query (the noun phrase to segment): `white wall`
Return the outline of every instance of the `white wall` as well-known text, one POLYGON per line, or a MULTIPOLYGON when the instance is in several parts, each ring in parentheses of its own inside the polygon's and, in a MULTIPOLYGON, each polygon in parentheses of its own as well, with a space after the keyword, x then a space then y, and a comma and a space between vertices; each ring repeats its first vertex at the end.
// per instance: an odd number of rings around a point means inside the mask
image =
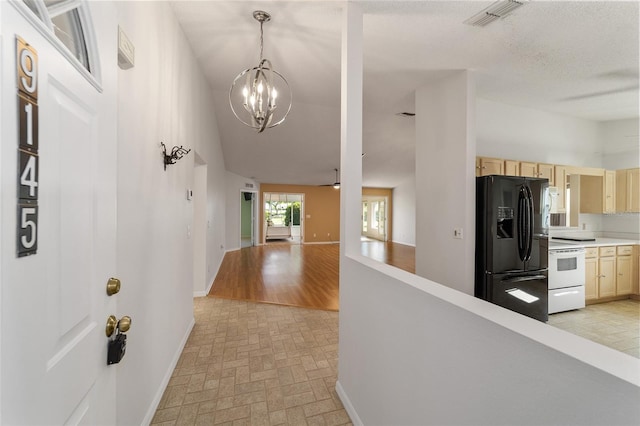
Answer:
POLYGON ((257 211, 253 214, 257 221, 254 225, 256 243, 262 241, 261 236, 257 235, 259 231, 258 215, 260 202, 259 184, 255 181, 227 171, 225 176, 226 184, 226 224, 225 245, 227 251, 237 250, 241 248, 241 192, 256 192, 254 207, 257 211), (250 188, 246 185, 254 185, 250 188))
POLYGON ((211 93, 168 2, 118 2, 118 21, 135 46, 135 68, 119 71, 118 170, 118 272, 123 287, 118 296, 118 316, 129 314, 132 318, 125 359, 118 367, 117 388, 117 424, 144 424, 150 421, 193 324, 193 241, 188 232, 193 220, 193 203, 186 199, 186 190, 194 185, 194 156, 196 152, 207 165, 207 217, 211 224, 206 237, 207 254, 206 261, 214 275, 223 255, 220 246, 224 244, 225 210, 224 165, 211 93), (183 159, 163 170, 160 144, 161 140, 170 148, 176 144, 193 149, 183 159))
POLYGON ((483 156, 557 164, 578 165, 592 167, 602 167, 602 129, 598 122, 500 103, 477 98, 477 117, 476 126, 477 152, 479 156, 483 156))
POLYGON ((415 246, 416 218, 416 212, 415 199, 416 187, 415 178, 413 176, 393 189, 393 209, 392 216, 393 242, 413 246, 415 246))
POLYGON ((355 424, 398 425, 518 425, 571 424, 575 425, 640 424, 640 376, 640 360, 459 292, 361 256, 354 255, 342 259, 340 293, 340 341, 339 354, 339 378, 337 390, 355 424))
POLYGON ((640 167, 639 118, 611 121, 600 124, 602 128, 603 162, 602 167, 611 170, 640 167))
POLYGON ((458 71, 416 91, 416 122, 416 182, 421 182, 416 187, 416 273, 472 295, 474 291, 475 179, 475 83, 468 71, 458 71), (453 238, 456 227, 463 232, 463 239, 453 238))

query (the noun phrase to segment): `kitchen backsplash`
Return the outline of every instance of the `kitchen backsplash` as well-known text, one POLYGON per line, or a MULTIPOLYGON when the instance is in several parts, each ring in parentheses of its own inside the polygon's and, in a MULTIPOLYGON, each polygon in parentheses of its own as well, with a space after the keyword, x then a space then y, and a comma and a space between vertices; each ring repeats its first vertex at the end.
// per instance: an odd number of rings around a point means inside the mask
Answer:
POLYGON ((636 240, 640 240, 640 213, 627 213, 625 214, 579 214, 579 226, 570 228, 564 227, 552 227, 550 231, 550 236, 567 236, 589 238, 601 237, 620 238, 636 240))

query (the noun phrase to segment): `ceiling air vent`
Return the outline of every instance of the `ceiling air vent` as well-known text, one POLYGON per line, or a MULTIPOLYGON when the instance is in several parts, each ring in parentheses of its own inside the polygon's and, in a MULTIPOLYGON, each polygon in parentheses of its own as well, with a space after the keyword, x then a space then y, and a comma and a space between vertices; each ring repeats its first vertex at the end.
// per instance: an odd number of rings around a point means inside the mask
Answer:
POLYGON ((517 1, 515 0, 502 0, 494 3, 485 9, 463 22, 466 24, 474 26, 485 26, 494 21, 503 18, 516 9, 524 4, 524 0, 517 1))

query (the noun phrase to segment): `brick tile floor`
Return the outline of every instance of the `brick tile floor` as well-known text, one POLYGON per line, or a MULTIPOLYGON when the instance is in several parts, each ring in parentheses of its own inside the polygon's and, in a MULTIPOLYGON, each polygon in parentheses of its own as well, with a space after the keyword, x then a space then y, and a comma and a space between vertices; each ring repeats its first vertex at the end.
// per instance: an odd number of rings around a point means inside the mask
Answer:
POLYGON ((335 391, 337 377, 338 313, 327 311, 206 297, 194 299, 196 323, 152 421, 153 425, 345 425, 352 424, 335 391))

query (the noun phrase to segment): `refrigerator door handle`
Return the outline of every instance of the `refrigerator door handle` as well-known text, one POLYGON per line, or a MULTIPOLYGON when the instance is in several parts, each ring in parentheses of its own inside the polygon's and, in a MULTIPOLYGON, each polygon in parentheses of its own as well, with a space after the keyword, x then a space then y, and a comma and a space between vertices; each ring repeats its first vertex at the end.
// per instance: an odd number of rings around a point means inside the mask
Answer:
POLYGON ((519 257, 521 261, 525 261, 526 249, 526 236, 525 232, 526 226, 525 220, 526 202, 524 187, 521 187, 518 196, 517 230, 518 250, 519 257))
POLYGON ((503 280, 503 282, 508 283, 515 283, 529 281, 541 280, 546 279, 546 275, 534 275, 532 276, 528 276, 516 277, 503 280))
POLYGON ((533 211, 533 197, 532 192, 529 186, 525 184, 528 223, 527 221, 527 242, 525 260, 526 261, 530 260, 532 251, 533 239, 534 228, 533 223, 534 212, 533 211))

